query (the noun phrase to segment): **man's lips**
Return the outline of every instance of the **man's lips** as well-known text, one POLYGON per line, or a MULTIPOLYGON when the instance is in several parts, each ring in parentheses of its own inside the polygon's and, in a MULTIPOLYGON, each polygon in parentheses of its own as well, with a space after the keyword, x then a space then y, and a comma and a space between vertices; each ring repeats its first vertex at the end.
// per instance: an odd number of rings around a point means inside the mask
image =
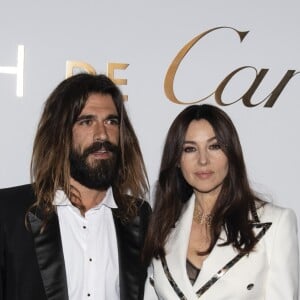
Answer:
POLYGON ((93 152, 96 153, 103 153, 112 152, 106 149, 101 149, 93 152))
POLYGON ((104 149, 99 150, 95 151, 90 154, 91 155, 95 157, 104 158, 110 157, 112 153, 111 152, 111 151, 104 149))
POLYGON ((102 141, 104 142, 96 142, 94 143, 84 151, 83 156, 86 160, 89 156, 89 158, 94 159, 109 159, 113 157, 113 156, 117 154, 118 147, 115 145, 107 141, 102 141))

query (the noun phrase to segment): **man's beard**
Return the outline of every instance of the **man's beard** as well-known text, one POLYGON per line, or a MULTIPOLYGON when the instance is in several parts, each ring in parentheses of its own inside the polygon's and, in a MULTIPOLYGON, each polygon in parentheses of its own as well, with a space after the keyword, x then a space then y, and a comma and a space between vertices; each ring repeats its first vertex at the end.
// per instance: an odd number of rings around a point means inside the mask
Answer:
POLYGON ((101 190, 105 190, 112 185, 113 181, 116 176, 118 164, 119 152, 119 147, 107 141, 102 142, 96 142, 84 150, 83 153, 79 153, 76 149, 72 148, 70 154, 70 171, 71 177, 84 186, 91 189, 101 190), (111 157, 106 159, 96 159, 91 163, 88 162, 88 156, 93 153, 100 150, 105 150, 111 153, 111 157))

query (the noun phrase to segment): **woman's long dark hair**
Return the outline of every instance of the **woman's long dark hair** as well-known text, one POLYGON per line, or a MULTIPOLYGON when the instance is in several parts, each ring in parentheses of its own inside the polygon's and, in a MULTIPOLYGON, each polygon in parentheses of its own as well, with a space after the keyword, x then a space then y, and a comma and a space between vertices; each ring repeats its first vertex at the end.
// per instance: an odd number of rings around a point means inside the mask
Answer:
POLYGON ((152 257, 158 257, 165 254, 164 246, 171 231, 179 217, 183 206, 190 198, 193 192, 192 188, 184 179, 180 169, 178 167, 182 153, 186 133, 191 121, 204 119, 208 121, 213 128, 217 139, 221 146, 228 160, 229 169, 212 212, 214 216, 211 228, 211 242, 207 250, 203 254, 209 253, 216 243, 222 228, 226 231, 227 239, 222 245, 232 244, 239 252, 249 252, 253 249, 256 240, 250 223, 251 213, 253 214, 255 210, 255 200, 259 201, 250 188, 247 176, 242 150, 237 132, 229 116, 224 111, 214 106, 205 104, 203 105, 193 105, 186 108, 175 118, 168 132, 166 139, 162 157, 159 175, 154 201, 154 208, 149 227, 145 243, 143 255, 145 262, 149 263, 152 257))
POLYGON ((124 220, 132 217, 136 213, 135 198, 143 198, 148 191, 148 180, 142 155, 137 138, 127 114, 123 103, 124 99, 118 87, 105 75, 93 75, 84 73, 75 75, 62 81, 50 95, 45 104, 44 109, 38 127, 34 142, 31 166, 31 175, 34 188, 37 199, 35 206, 42 208, 46 218, 53 212, 54 208, 52 203, 57 189, 63 189, 70 199, 75 196, 78 195, 70 185, 70 165, 69 158, 72 142, 72 132, 73 126, 85 105, 88 98, 91 94, 96 93, 107 95, 111 95, 120 119, 120 138, 119 142, 120 154, 120 163, 117 176, 116 176, 112 185, 113 191, 124 220), (125 197, 124 194, 129 194, 134 197, 125 197))

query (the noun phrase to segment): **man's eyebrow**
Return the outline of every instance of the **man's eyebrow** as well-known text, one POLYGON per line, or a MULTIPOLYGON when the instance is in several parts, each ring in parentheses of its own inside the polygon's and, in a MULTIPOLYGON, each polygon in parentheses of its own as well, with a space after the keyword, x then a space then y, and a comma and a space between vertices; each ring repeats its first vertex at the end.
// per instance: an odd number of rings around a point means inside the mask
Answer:
POLYGON ((78 121, 90 119, 94 119, 95 117, 95 115, 89 114, 85 114, 78 116, 79 117, 75 120, 78 121))
MULTIPOLYGON (((92 114, 83 114, 79 116, 78 117, 76 121, 86 120, 90 120, 98 118, 94 115, 92 114)), ((116 114, 111 114, 107 116, 106 115, 105 120, 114 119, 118 119, 119 121, 119 116, 116 114)))
POLYGON ((108 115, 105 119, 119 119, 119 116, 116 114, 112 114, 108 115))

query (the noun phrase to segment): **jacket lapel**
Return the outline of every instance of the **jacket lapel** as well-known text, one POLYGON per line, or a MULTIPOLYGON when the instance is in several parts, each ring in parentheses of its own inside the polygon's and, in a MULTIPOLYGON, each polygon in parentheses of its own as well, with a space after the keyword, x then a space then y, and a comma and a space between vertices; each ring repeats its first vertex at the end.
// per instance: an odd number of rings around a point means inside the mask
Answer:
MULTIPOLYGON (((237 264, 243 256, 238 254, 238 253, 231 245, 220 247, 215 245, 212 251, 205 260, 198 277, 193 286, 190 283, 186 272, 182 272, 182 270, 186 270, 186 262, 187 250, 192 222, 192 218, 194 207, 194 196, 185 204, 182 214, 168 240, 166 247, 166 257, 165 261, 172 277, 177 284, 179 289, 186 291, 186 295, 187 299, 194 299, 197 291, 198 297, 211 287, 217 280, 226 274, 226 272, 237 264)), ((261 223, 257 218, 253 224, 253 228, 258 242, 262 238, 271 225, 271 223, 261 223)), ((225 232, 222 230, 219 240, 216 244, 222 243, 222 241, 226 240, 225 232)))
MULTIPOLYGON (((214 247, 212 251, 204 262, 200 273, 193 287, 195 292, 196 290, 199 297, 204 293, 217 281, 223 276, 232 268, 239 263, 239 261, 246 255, 238 253, 231 245, 221 247, 217 245, 225 240, 226 236, 224 231, 222 231, 218 242, 214 247)), ((258 243, 273 223, 261 223, 258 219, 253 224, 253 228, 257 242, 258 243)))
POLYGON ((220 247, 216 245, 224 241, 225 235, 224 231, 222 231, 219 239, 211 252, 208 256, 203 263, 201 270, 195 283, 193 287, 196 292, 209 280, 215 276, 219 270, 221 270, 228 263, 235 258, 238 253, 231 245, 220 247))
POLYGON ((151 210, 149 205, 146 202, 140 205, 138 215, 131 220, 125 223, 119 218, 119 209, 112 209, 116 232, 118 247, 119 271, 120 295, 120 300, 143 300, 144 286, 147 274, 147 267, 141 263, 141 252, 143 245, 144 239, 151 210))
POLYGON ((184 205, 181 215, 176 224, 169 237, 165 248, 166 252, 165 260, 166 264, 165 267, 163 263, 163 267, 166 273, 166 265, 169 268, 170 276, 166 275, 169 280, 172 276, 173 281, 172 285, 178 295, 183 291, 186 298, 180 296, 180 299, 196 299, 196 295, 190 282, 186 271, 182 272, 186 269, 186 260, 189 241, 190 234, 192 223, 192 219, 194 208, 194 197, 192 196, 190 200, 184 205), (174 288, 174 284, 178 286, 174 288))
POLYGON ((120 294, 120 299, 125 299, 123 294, 126 289, 125 287, 126 283, 126 276, 124 273, 124 269, 123 265, 126 260, 123 260, 124 255, 123 248, 127 244, 123 242, 124 234, 123 229, 124 231, 124 229, 118 217, 118 209, 112 209, 114 222, 116 231, 117 242, 118 246, 118 250, 119 270, 119 274, 120 294))
POLYGON ((69 300, 68 296, 66 274, 63 253, 60 231, 59 227, 58 218, 54 212, 42 233, 41 228, 43 221, 42 213, 38 208, 33 212, 32 210, 28 215, 28 221, 30 225, 33 236, 36 254, 46 295, 48 300, 69 300))

